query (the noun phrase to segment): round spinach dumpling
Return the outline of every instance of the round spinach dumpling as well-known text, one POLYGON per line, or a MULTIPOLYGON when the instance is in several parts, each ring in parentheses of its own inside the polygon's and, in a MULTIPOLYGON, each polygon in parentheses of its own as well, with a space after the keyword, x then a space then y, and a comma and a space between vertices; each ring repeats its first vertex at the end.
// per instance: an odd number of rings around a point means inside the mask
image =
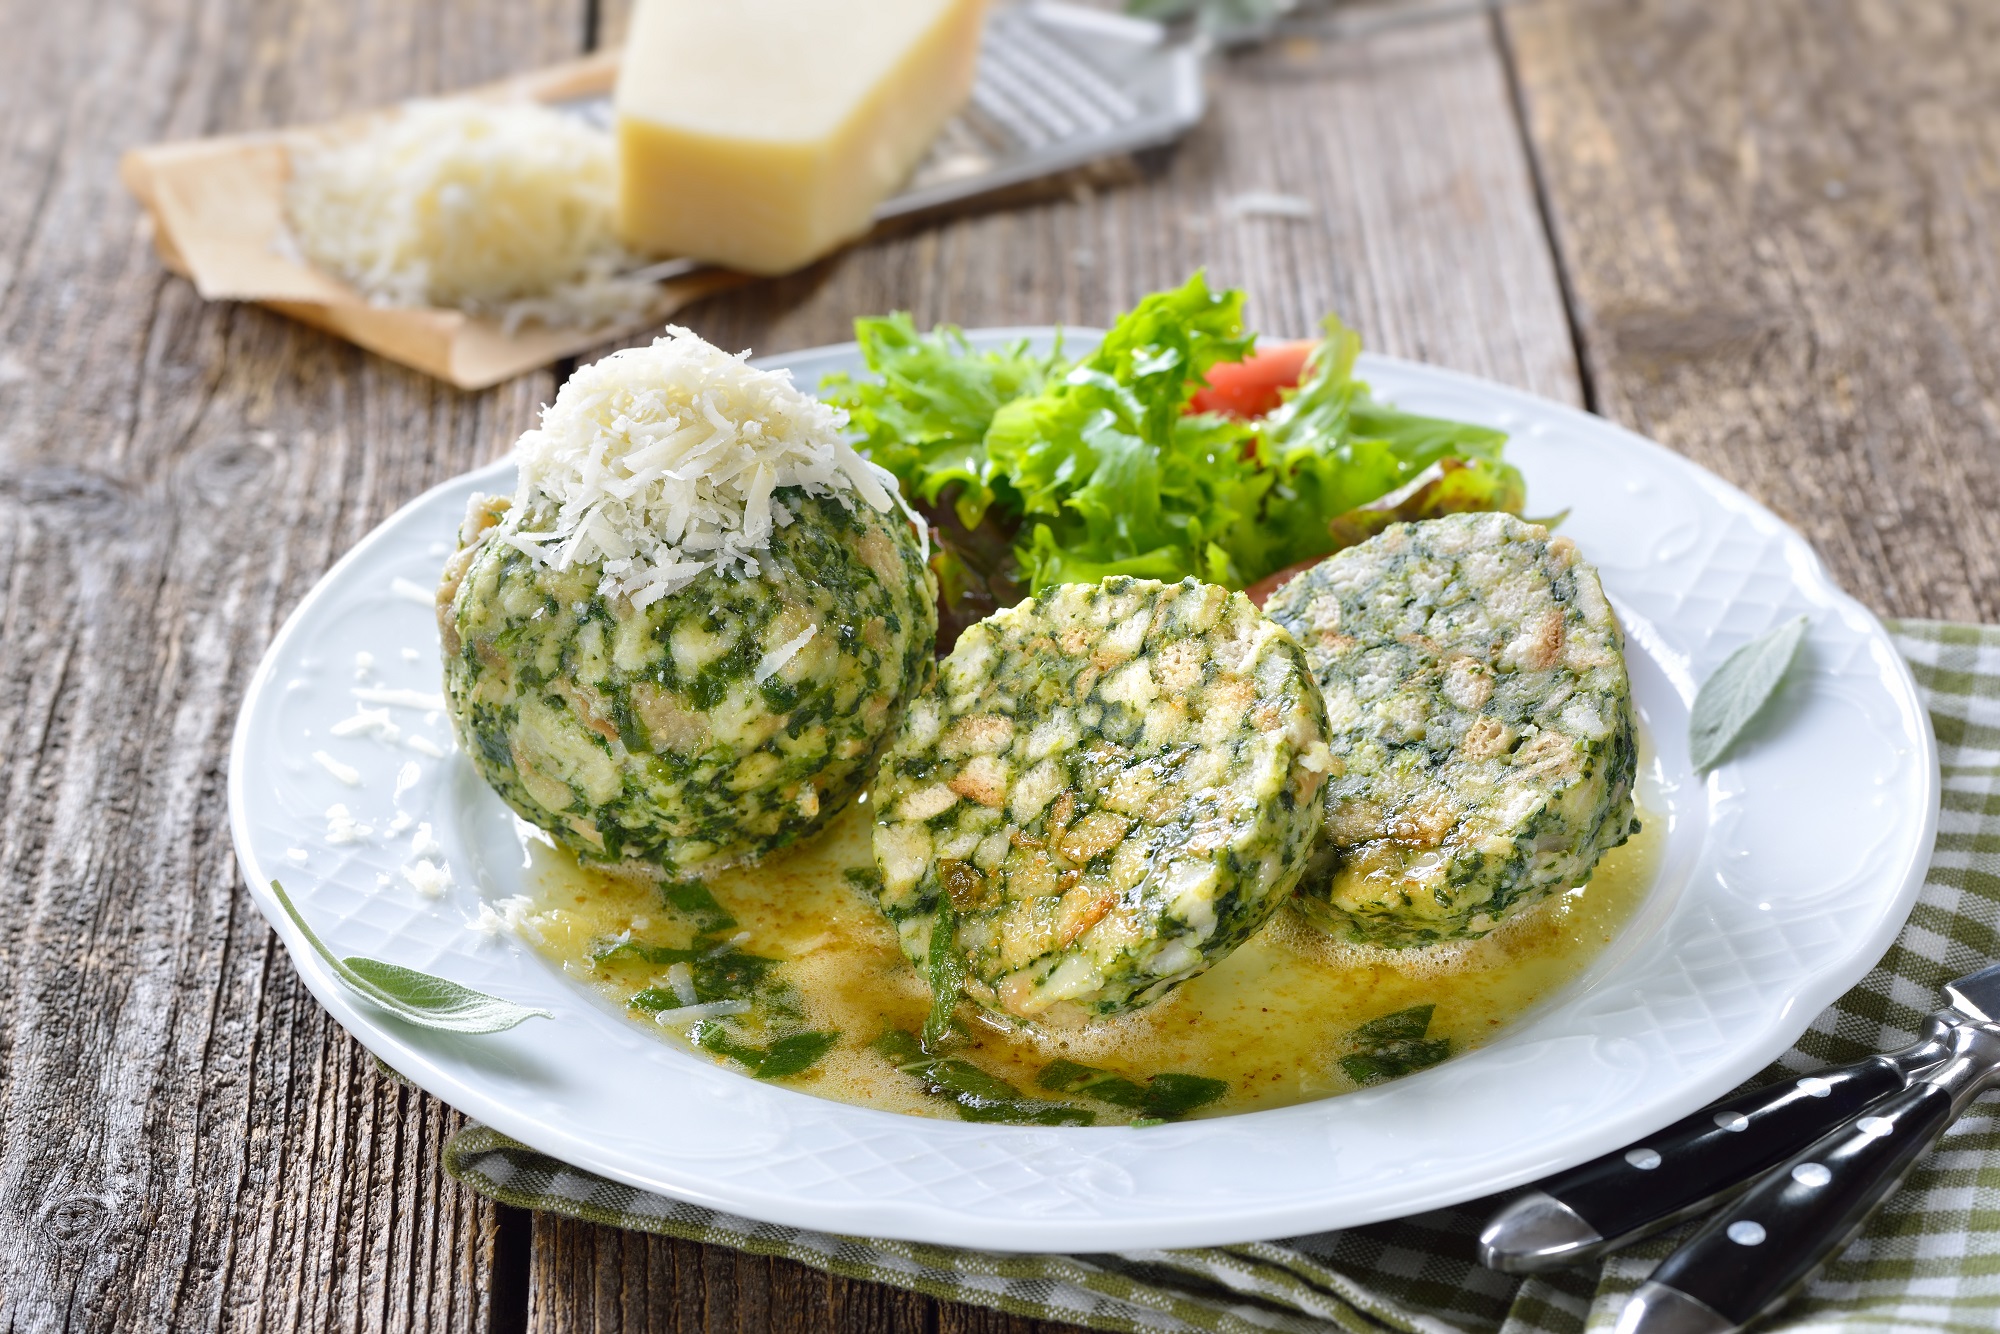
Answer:
POLYGON ((1265 611, 1299 638, 1324 692, 1335 764, 1326 829, 1294 900, 1308 919, 1344 938, 1397 948, 1484 935, 1511 913, 1588 880, 1601 856, 1636 830, 1632 795, 1637 763, 1636 729, 1620 629, 1594 570, 1582 561, 1573 543, 1505 513, 1474 513, 1400 525, 1329 558, 1280 587, 1265 611))
POLYGON ((770 497, 790 517, 756 554, 756 574, 710 568, 676 591, 636 607, 632 597, 603 593, 604 563, 548 564, 499 539, 509 501, 477 499, 438 593, 446 692, 461 749, 513 809, 588 860, 644 862, 674 875, 761 856, 813 832, 860 790, 878 743, 930 672, 935 632, 934 601, 913 527, 899 508, 881 512, 853 496, 784 489, 770 497))
POLYGON ((1324 710, 1299 644, 1239 594, 1189 579, 1175 585, 1115 576, 1100 584, 1056 586, 967 630, 899 726, 872 791, 881 904, 908 954, 942 992, 953 983, 989 1010, 1021 1017, 1116 1014, 1149 1004, 1235 949, 1284 904, 1324 817, 1324 786, 1330 765, 1324 710))

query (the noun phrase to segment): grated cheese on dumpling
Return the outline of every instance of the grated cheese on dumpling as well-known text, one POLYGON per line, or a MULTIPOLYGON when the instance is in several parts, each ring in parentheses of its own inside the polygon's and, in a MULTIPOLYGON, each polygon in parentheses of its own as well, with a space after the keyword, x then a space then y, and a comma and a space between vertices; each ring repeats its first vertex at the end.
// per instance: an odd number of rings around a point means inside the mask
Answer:
POLYGON ((850 511, 855 494, 879 513, 903 503, 893 475, 859 455, 844 436, 846 413, 793 386, 789 372, 759 370, 676 325, 648 347, 622 350, 580 369, 565 382, 537 428, 524 432, 515 449, 520 489, 494 537, 555 568, 601 563, 600 592, 643 607, 684 587, 708 569, 754 578, 774 528, 789 526, 793 517, 775 493, 788 487, 835 498, 850 511))
POLYGON ((410 102, 353 137, 293 145, 285 202, 292 239, 309 262, 359 289, 375 305, 411 307, 448 306, 501 318, 510 331, 522 321, 591 325, 643 316, 658 296, 657 285, 626 273, 643 262, 626 251, 615 235, 616 165, 612 137, 578 118, 534 103, 447 99, 410 102))

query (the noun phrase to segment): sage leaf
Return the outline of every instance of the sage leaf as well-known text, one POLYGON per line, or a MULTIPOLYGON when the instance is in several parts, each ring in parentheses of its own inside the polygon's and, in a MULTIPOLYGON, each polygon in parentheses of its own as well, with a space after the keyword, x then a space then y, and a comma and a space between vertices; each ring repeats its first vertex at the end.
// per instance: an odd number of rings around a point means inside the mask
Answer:
POLYGON ((1707 772, 1719 762, 1746 727, 1774 695, 1803 642, 1809 622, 1803 614, 1784 623, 1735 651, 1699 688, 1691 713, 1689 733, 1690 761, 1697 773, 1707 772))
POLYGON ((361 957, 338 958, 310 928, 280 883, 274 880, 269 884, 281 907, 314 950, 343 984, 364 1000, 406 1022, 427 1029, 465 1034, 483 1034, 509 1030, 530 1017, 554 1018, 550 1011, 521 1005, 485 994, 441 977, 378 960, 361 957))
POLYGON ((1411 1041, 1423 1039, 1434 1015, 1435 1005, 1427 1002, 1369 1020, 1350 1033, 1350 1040, 1363 1047, 1372 1047, 1396 1041, 1411 1041))
POLYGON ((1342 1070, 1357 1085, 1364 1086, 1399 1078, 1442 1062, 1451 1054, 1448 1038, 1417 1041, 1399 1041, 1368 1051, 1349 1054, 1338 1059, 1342 1070))
POLYGON ((1435 1010, 1434 1004, 1420 1004, 1370 1020, 1353 1030, 1348 1039, 1360 1049, 1338 1059, 1341 1069, 1359 1087, 1402 1077, 1440 1063, 1452 1053, 1449 1038, 1425 1039, 1435 1010))

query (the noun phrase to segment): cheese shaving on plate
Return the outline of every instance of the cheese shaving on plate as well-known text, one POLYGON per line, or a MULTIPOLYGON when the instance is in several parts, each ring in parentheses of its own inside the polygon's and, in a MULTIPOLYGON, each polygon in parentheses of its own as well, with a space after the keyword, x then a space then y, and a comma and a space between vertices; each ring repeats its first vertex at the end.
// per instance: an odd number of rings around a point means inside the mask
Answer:
POLYGON ((514 451, 520 487, 495 536, 547 565, 600 564, 599 593, 643 607, 684 587, 709 569, 748 578, 761 573, 757 555, 794 517, 776 494, 788 487, 835 498, 851 510, 854 495, 881 513, 899 504, 926 538, 928 532, 902 501, 894 476, 859 455, 843 435, 847 414, 794 387, 788 372, 759 370, 678 326, 647 347, 622 350, 578 370, 563 386, 538 427, 523 434, 514 451))

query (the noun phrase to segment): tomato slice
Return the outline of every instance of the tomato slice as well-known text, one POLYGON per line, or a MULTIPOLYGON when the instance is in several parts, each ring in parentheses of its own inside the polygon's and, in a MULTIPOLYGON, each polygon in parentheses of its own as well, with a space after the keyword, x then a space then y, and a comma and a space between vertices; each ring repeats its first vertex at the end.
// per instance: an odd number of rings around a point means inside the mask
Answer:
POLYGON ((1262 344, 1252 356, 1238 363, 1220 363, 1208 369, 1208 384, 1191 398, 1187 410, 1192 413, 1215 412, 1246 419, 1263 416, 1281 404, 1281 390, 1298 384, 1309 356, 1317 344, 1314 339, 1262 344))

